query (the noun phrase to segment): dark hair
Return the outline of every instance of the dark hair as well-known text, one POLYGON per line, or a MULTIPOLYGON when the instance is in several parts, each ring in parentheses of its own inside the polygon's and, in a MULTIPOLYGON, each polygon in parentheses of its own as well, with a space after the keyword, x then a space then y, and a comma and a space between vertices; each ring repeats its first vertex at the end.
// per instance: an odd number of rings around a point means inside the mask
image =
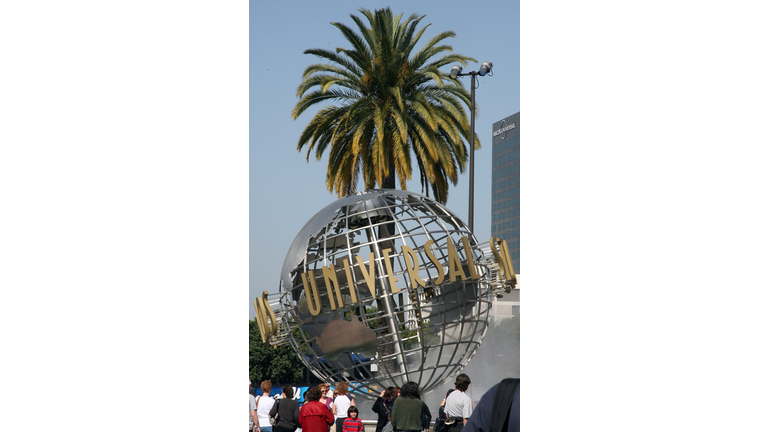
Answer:
POLYGON ((404 384, 400 391, 401 397, 406 397, 414 399, 420 399, 419 388, 417 383, 411 381, 404 384))
POLYGON ((305 392, 304 397, 306 401, 317 401, 319 400, 321 396, 321 392, 319 387, 315 386, 310 388, 305 392))
POLYGON ((293 389, 294 388, 290 385, 287 385, 282 387, 282 390, 285 395, 285 397, 289 399, 293 399, 294 394, 293 389))
POLYGON ((347 415, 349 417, 351 417, 351 413, 357 413, 359 414, 358 408, 355 406, 350 406, 348 410, 347 415))
POLYGON ((463 373, 458 375, 456 379, 455 384, 456 389, 462 391, 462 392, 466 391, 471 381, 468 375, 467 375, 463 373))
POLYGON ((384 400, 391 401, 395 400, 397 397, 397 390, 393 387, 388 387, 385 391, 383 397, 384 400))
POLYGON ((447 399, 448 396, 454 391, 455 391, 455 389, 451 389, 447 391, 445 398, 447 399))

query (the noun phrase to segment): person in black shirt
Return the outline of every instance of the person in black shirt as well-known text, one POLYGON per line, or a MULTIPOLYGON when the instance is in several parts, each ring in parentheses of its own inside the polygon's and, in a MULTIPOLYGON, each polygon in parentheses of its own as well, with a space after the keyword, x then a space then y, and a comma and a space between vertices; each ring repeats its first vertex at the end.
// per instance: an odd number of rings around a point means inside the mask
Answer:
POLYGON ((269 413, 270 417, 274 417, 278 413, 278 418, 276 423, 273 427, 273 432, 294 432, 299 426, 298 421, 300 409, 300 404, 293 399, 294 394, 292 386, 287 385, 282 387, 282 396, 272 407, 269 413))
MULTIPOLYGON (((372 411, 378 414, 378 418, 375 432, 382 432, 385 427, 390 421, 390 415, 394 402, 397 397, 397 390, 393 387, 389 387, 383 391, 372 406, 372 411)), ((391 430, 390 426, 389 430, 391 430)))
MULTIPOLYGON (((463 429, 462 432, 474 432, 489 431, 491 418, 491 411, 496 393, 501 383, 498 383, 486 392, 482 397, 463 429)), ((520 432, 520 388, 518 384, 515 390, 509 410, 500 432, 520 432)))

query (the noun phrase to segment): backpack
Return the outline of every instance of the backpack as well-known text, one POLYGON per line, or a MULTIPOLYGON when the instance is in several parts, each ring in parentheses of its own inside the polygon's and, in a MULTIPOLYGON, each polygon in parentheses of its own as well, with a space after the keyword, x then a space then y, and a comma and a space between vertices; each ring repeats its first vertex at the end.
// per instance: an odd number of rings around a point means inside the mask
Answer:
POLYGON ((489 432, 500 432, 507 429, 502 429, 507 422, 513 399, 519 385, 520 379, 506 378, 499 385, 494 396, 491 407, 489 427, 489 432))

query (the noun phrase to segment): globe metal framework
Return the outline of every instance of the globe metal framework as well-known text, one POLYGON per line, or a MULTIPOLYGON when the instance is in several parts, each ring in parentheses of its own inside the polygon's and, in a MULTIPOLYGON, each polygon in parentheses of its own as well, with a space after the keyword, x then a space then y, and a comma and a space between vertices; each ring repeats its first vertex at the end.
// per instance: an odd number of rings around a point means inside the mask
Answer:
POLYGON ((494 264, 483 252, 475 237, 461 220, 443 205, 426 196, 402 190, 368 190, 337 200, 319 212, 301 229, 289 249, 281 273, 276 316, 280 328, 270 340, 273 345, 290 345, 314 374, 327 382, 346 381, 354 393, 375 398, 383 388, 414 380, 424 394, 452 379, 470 360, 480 345, 488 327, 493 290, 489 268, 494 264))

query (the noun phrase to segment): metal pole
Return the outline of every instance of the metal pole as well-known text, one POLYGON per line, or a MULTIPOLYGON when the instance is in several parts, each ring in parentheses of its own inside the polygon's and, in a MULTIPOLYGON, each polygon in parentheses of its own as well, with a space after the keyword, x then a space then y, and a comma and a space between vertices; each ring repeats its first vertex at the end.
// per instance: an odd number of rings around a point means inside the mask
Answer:
POLYGON ((468 223, 470 231, 474 232, 473 228, 474 216, 474 152, 475 130, 475 85, 476 73, 471 72, 471 126, 470 147, 469 190, 469 200, 468 223))

